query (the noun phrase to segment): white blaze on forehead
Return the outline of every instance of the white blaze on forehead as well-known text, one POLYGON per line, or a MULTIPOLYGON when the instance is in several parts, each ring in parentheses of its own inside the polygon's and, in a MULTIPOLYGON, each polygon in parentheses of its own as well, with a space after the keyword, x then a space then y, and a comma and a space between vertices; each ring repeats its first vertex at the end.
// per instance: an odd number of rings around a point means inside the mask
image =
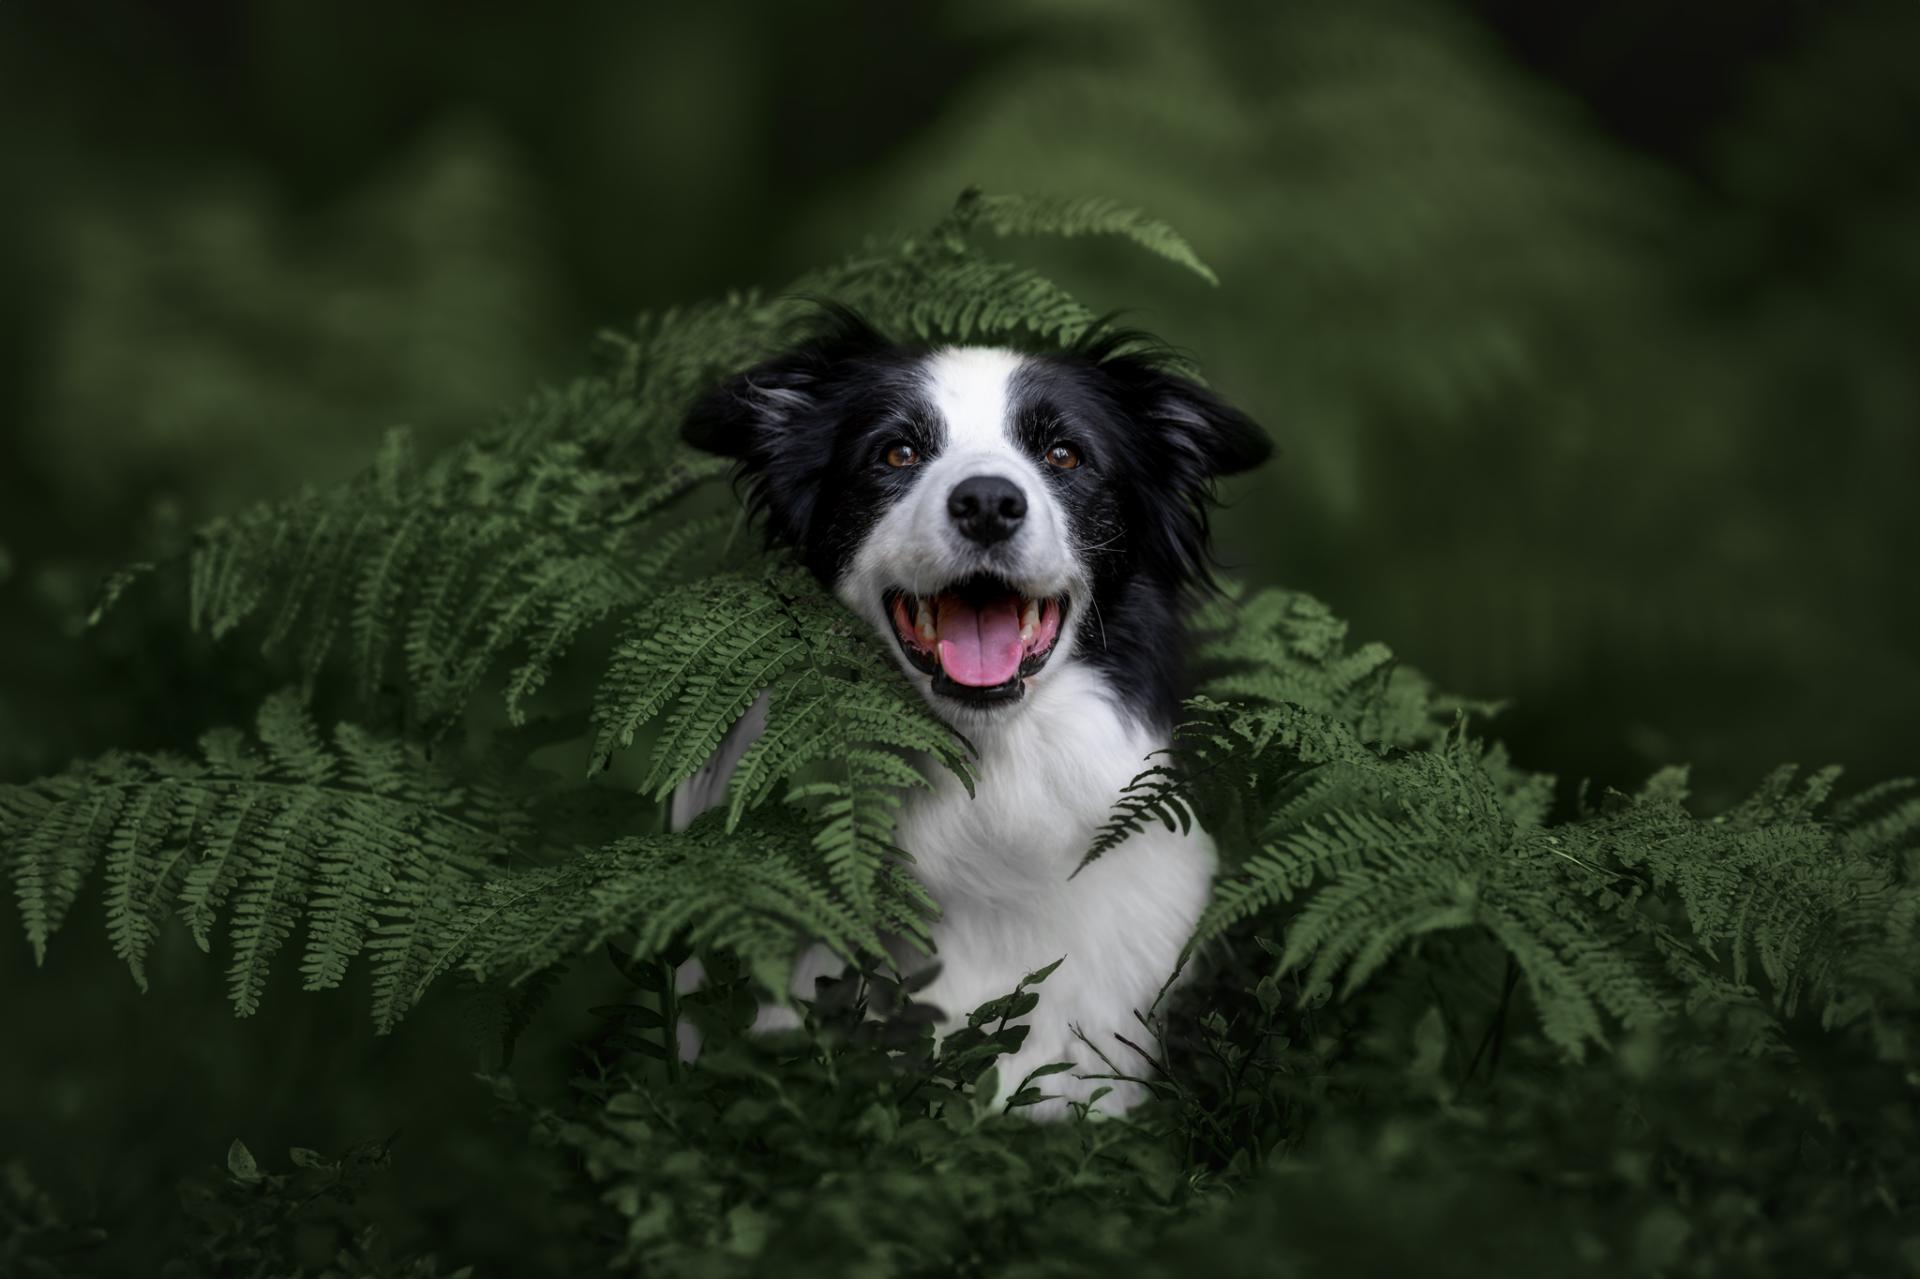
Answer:
MULTIPOLYGON (((915 467, 911 485, 883 504, 835 583, 836 594, 896 649, 894 619, 888 614, 888 592, 903 591, 916 599, 904 625, 925 638, 917 605, 955 583, 984 574, 1000 578, 1026 599, 1086 598, 1091 588, 1065 510, 1052 492, 1044 462, 1018 440, 1017 378, 1029 358, 1001 347, 947 347, 925 355, 917 372, 918 394, 938 433, 928 456, 915 467), (1027 497, 1027 510, 1012 537, 988 548, 973 542, 957 528, 948 502, 955 485, 969 478, 992 475, 1013 481, 1027 497)), ((1048 671, 1065 669, 1075 650, 1076 629, 1069 624, 1055 641, 1048 671)), ((926 681, 902 653, 897 659, 911 679, 926 681)), ((1041 625, 1037 608, 1032 626, 1041 625)))
POLYGON ((1011 394, 1013 377, 1025 362, 1021 354, 1002 348, 976 347, 947 347, 934 352, 927 358, 925 391, 945 434, 944 451, 954 455, 1015 453, 1011 394))

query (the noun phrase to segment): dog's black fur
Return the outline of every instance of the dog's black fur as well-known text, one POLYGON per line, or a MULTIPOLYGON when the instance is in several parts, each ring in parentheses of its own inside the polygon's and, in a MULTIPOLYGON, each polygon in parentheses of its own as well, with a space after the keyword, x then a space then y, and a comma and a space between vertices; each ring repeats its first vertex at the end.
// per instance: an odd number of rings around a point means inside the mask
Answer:
MULTIPOLYGON (((1099 324, 1081 341, 1062 351, 1030 355, 1014 380, 1015 434, 1033 456, 1061 441, 1079 450, 1081 466, 1045 472, 1092 578, 1092 598, 1075 609, 1079 653, 1140 716, 1158 724, 1170 723, 1180 696, 1181 614, 1192 593, 1210 585, 1209 518, 1216 477, 1248 470, 1268 458, 1270 443, 1254 421, 1174 369, 1168 353, 1137 333, 1099 324)), ((930 349, 891 341, 849 310, 826 308, 814 333, 783 354, 728 379, 696 403, 686 418, 683 437, 697 448, 736 459, 750 507, 763 518, 769 541, 793 548, 822 583, 832 588, 882 513, 916 484, 923 469, 888 467, 886 449, 903 441, 931 459, 942 449, 942 427, 926 398, 920 374, 930 349)))

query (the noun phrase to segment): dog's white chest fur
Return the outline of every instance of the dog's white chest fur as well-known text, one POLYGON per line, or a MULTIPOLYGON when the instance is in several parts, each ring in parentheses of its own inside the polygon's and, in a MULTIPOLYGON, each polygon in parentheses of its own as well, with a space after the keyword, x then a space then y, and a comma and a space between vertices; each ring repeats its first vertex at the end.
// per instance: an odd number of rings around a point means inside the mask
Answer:
POLYGON ((1152 1067, 1118 1037, 1153 1052, 1152 1035, 1134 1015, 1147 1012, 1171 974, 1206 902, 1215 861, 1211 842, 1202 831, 1180 834, 1155 826, 1074 874, 1122 788, 1148 766, 1147 755, 1165 745, 1117 711, 1096 677, 1082 667, 1069 667, 1036 682, 1023 713, 973 731, 979 755, 975 796, 942 771, 931 792, 916 792, 906 801, 899 841, 915 857, 914 871, 943 909, 934 931, 940 972, 921 996, 957 1020, 984 1001, 1010 992, 1022 976, 1056 960, 1065 960, 1043 986, 1023 1049, 1001 1065, 1001 1088, 1011 1091, 1027 1071, 1052 1061, 1072 1061, 1075 1072, 1046 1077, 1041 1086, 1052 1095, 1084 1099, 1103 1084, 1115 1090, 1101 1108, 1122 1109, 1140 1097, 1137 1084, 1078 1077, 1110 1073, 1108 1064, 1078 1036, 1083 1035, 1123 1074, 1148 1075, 1152 1067))

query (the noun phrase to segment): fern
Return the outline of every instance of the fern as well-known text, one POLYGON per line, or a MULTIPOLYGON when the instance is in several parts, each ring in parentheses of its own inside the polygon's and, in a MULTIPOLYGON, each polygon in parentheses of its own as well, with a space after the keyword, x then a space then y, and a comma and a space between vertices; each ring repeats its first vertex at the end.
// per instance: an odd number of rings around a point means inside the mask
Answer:
POLYGON ((982 225, 1002 236, 1047 235, 1065 237, 1093 234, 1121 236, 1162 257, 1189 269, 1211 284, 1219 284, 1217 275, 1200 259, 1186 239, 1166 223, 1104 197, 1056 198, 989 195, 974 190, 964 193, 950 221, 961 229, 982 225))
POLYGON ((620 643, 596 703, 596 756, 602 764, 651 720, 662 722, 643 786, 661 797, 704 765, 725 731, 761 696, 768 704, 767 728, 741 759, 730 782, 725 825, 730 832, 789 781, 790 797, 815 804, 822 820, 814 845, 835 886, 862 913, 873 909, 875 879, 893 856, 892 830, 902 791, 931 784, 912 756, 922 753, 971 786, 965 744, 928 710, 857 621, 798 569, 785 568, 757 577, 725 575, 669 595, 620 643))
MULTIPOLYGON (((1301 968, 1309 991, 1339 983, 1349 997, 1395 957, 1431 933, 1481 929, 1512 959, 1550 1040, 1572 1053, 1608 1040, 1611 1026, 1644 1026, 1702 1006, 1756 1006, 1755 977, 1764 978, 1774 1014, 1790 1019, 1810 994, 1830 1026, 1911 1004, 1920 952, 1920 896, 1892 851, 1911 841, 1912 815, 1905 808, 1836 829, 1817 817, 1837 772, 1819 773, 1797 792, 1784 769, 1736 811, 1708 822, 1685 813, 1683 777, 1663 773, 1638 798, 1615 797, 1606 813, 1554 826, 1545 825, 1547 779, 1513 771, 1502 752, 1476 741, 1462 727, 1429 748, 1314 755, 1277 736, 1281 767, 1295 765, 1279 786, 1258 784, 1254 749, 1242 749, 1236 799, 1261 819, 1247 824, 1254 853, 1218 889, 1198 932, 1202 941, 1277 908, 1287 908, 1282 968, 1301 968)), ((1182 795, 1205 773, 1205 750, 1196 769, 1174 770, 1162 784, 1182 795)), ((1207 707, 1244 733, 1258 713, 1214 704, 1207 707)), ((1284 667, 1252 678, 1278 689, 1298 673, 1284 667)), ((1374 708, 1347 704, 1345 717, 1381 727, 1374 708)), ((1295 684, 1328 705, 1324 680, 1295 684)), ((1109 845, 1124 826, 1119 812, 1103 838, 1109 845)), ((1346 724, 1321 712, 1323 732, 1346 724)), ((1396 716, 1402 736, 1418 721, 1396 716)), ((1754 1045, 1778 1041, 1763 1028, 1754 1045)))
POLYGON ((1113 850, 1155 820, 1170 830, 1188 830, 1204 811, 1206 824, 1216 831, 1239 810, 1255 807, 1320 764, 1373 758, 1367 745, 1339 721, 1290 705, 1256 706, 1219 702, 1201 694, 1185 704, 1194 717, 1177 726, 1163 759, 1136 777, 1124 788, 1085 856, 1081 866, 1113 850))
MULTIPOLYGON (((519 645, 524 654, 506 681, 507 709, 517 718, 556 660, 583 631, 617 609, 644 600, 655 580, 687 565, 690 547, 717 527, 717 520, 664 523, 663 510, 721 469, 709 459, 678 458, 652 473, 610 473, 595 465, 588 447, 564 439, 518 449, 495 442, 462 447, 422 467, 403 432, 394 432, 364 480, 285 505, 269 505, 202 531, 191 561, 191 621, 219 638, 261 612, 270 615, 263 646, 270 652, 299 637, 303 671, 311 687, 342 628, 351 634, 352 666, 363 694, 370 696, 385 683, 390 657, 399 656, 418 711, 430 718, 449 718, 505 655, 519 645)), ((621 415, 598 392, 578 390, 537 402, 533 411, 582 430, 603 429, 594 419, 621 415)))
POLYGON ((1129 784, 1089 849, 1085 861, 1104 855, 1155 820, 1173 829, 1191 825, 1196 804, 1210 809, 1212 825, 1249 804, 1256 808, 1305 769, 1337 760, 1366 760, 1383 750, 1439 740, 1455 712, 1470 704, 1436 696, 1423 676, 1396 663, 1386 646, 1377 643, 1346 651, 1347 626, 1320 602, 1299 593, 1269 589, 1244 600, 1238 587, 1229 586, 1220 598, 1207 601, 1196 617, 1199 663, 1211 672, 1187 706, 1191 718, 1176 728, 1172 750, 1129 784))
POLYGON ((1675 769, 1657 776, 1624 811, 1590 825, 1577 845, 1677 895, 1697 945, 1727 960, 1733 982, 1743 986, 1763 977, 1781 1014, 1791 1016, 1806 997, 1816 1001, 1827 1024, 1843 1023, 1882 1007, 1902 1006, 1913 1001, 1920 954, 1920 889, 1892 854, 1912 840, 1904 825, 1857 824, 1854 816, 1823 818, 1839 769, 1822 769, 1796 788, 1797 769, 1776 770, 1752 796, 1724 816, 1702 823, 1684 811, 1684 775, 1675 769))
POLYGON ((418 988, 457 965, 484 979, 528 980, 574 954, 597 949, 618 937, 636 959, 691 949, 723 951, 740 959, 768 990, 785 991, 787 968, 800 943, 816 940, 851 960, 884 960, 883 933, 923 929, 922 917, 931 905, 913 880, 892 867, 878 875, 869 909, 859 910, 831 885, 812 849, 815 837, 804 815, 788 808, 730 827, 719 813, 709 814, 681 833, 629 837, 598 849, 581 851, 559 865, 522 871, 491 881, 470 898, 418 988))
POLYGON ((981 229, 1003 236, 1118 235, 1209 280, 1215 277, 1178 233, 1158 220, 1108 200, 983 194, 969 189, 950 212, 927 231, 877 237, 838 263, 802 275, 774 297, 748 290, 714 302, 642 316, 631 334, 602 334, 605 380, 645 425, 639 432, 606 436, 616 450, 672 429, 689 399, 722 374, 748 365, 776 350, 811 312, 810 299, 826 298, 855 308, 884 332, 931 341, 978 341, 1025 338, 1056 345, 1073 341, 1098 315, 1041 273, 985 254, 973 241, 981 229))
POLYGON ((1810 995, 1830 1026, 1911 1004, 1920 949, 1920 895, 1904 862, 1920 831, 1920 808, 1904 782, 1876 788, 1843 806, 1832 822, 1819 818, 1838 770, 1823 771, 1796 790, 1793 769, 1779 771, 1746 803, 1713 822, 1686 813, 1684 773, 1658 775, 1638 798, 1613 797, 1604 813, 1548 826, 1552 778, 1513 769, 1502 750, 1473 739, 1461 712, 1493 708, 1440 695, 1377 643, 1347 651, 1346 628, 1317 600, 1272 590, 1243 600, 1233 592, 1205 610, 1202 656, 1213 668, 1169 752, 1126 788, 1086 856, 1100 857, 1155 821, 1177 829, 1202 821, 1240 862, 1218 887, 1195 940, 1201 943, 1278 910, 1285 918, 1281 968, 1300 971, 1306 992, 1333 988, 1349 998, 1423 938, 1460 929, 1482 932, 1511 960, 1549 1039, 1573 1054, 1609 1039, 1612 1027, 1646 1026, 1707 1005, 1762 1015, 1749 1047, 1778 1046, 1764 1012, 1789 1020, 1810 995))
POLYGON ((224 728, 203 736, 199 761, 168 755, 115 754, 30 785, 0 787, 0 848, 7 851, 25 931, 39 961, 97 864, 102 864, 108 935, 142 989, 147 988, 147 959, 168 916, 179 915, 202 951, 211 951, 217 921, 227 916, 229 999, 243 1017, 258 1009, 275 959, 304 920, 307 931, 299 969, 309 991, 337 986, 363 949, 373 974, 375 1020, 383 1029, 398 1019, 457 888, 504 860, 507 849, 453 772, 421 748, 341 725, 327 742, 293 693, 281 693, 262 706, 255 739, 224 728))
POLYGON ((1445 735, 1458 712, 1492 715, 1498 704, 1440 695, 1422 674, 1399 663, 1386 645, 1373 641, 1348 652, 1346 641, 1348 626, 1323 603, 1302 593, 1268 588, 1245 600, 1232 588, 1200 610, 1195 623, 1202 635, 1197 658, 1213 673, 1202 683, 1202 694, 1221 701, 1292 705, 1321 713, 1346 725, 1363 740, 1387 748, 1433 745, 1445 735))
POLYGON ((1397 953, 1433 932, 1470 927, 1485 929, 1514 960, 1530 991, 1548 1037, 1571 1052, 1606 1039, 1608 1019, 1630 1026, 1656 1021, 1677 1007, 1651 958, 1637 956, 1625 923, 1589 902, 1587 872, 1558 847, 1559 840, 1513 807, 1498 772, 1489 769, 1481 745, 1457 733, 1437 749, 1365 764, 1343 763, 1275 809, 1258 838, 1259 851, 1219 892, 1199 930, 1204 937, 1277 905, 1299 901, 1287 922, 1282 968, 1303 967, 1309 989, 1328 987, 1337 977, 1348 996, 1370 979, 1397 953))

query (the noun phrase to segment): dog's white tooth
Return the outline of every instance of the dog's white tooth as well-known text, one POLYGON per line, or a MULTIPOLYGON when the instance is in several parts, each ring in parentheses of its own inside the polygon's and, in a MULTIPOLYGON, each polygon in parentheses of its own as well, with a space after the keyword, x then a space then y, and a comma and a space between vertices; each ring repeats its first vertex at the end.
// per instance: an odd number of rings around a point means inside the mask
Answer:
POLYGON ((916 622, 916 629, 921 639, 928 644, 932 644, 936 637, 936 629, 933 614, 924 601, 918 603, 916 622))
POLYGON ((1022 644, 1031 642, 1036 631, 1039 618, 1040 607, 1037 600, 1028 600, 1023 613, 1019 633, 1022 644))

